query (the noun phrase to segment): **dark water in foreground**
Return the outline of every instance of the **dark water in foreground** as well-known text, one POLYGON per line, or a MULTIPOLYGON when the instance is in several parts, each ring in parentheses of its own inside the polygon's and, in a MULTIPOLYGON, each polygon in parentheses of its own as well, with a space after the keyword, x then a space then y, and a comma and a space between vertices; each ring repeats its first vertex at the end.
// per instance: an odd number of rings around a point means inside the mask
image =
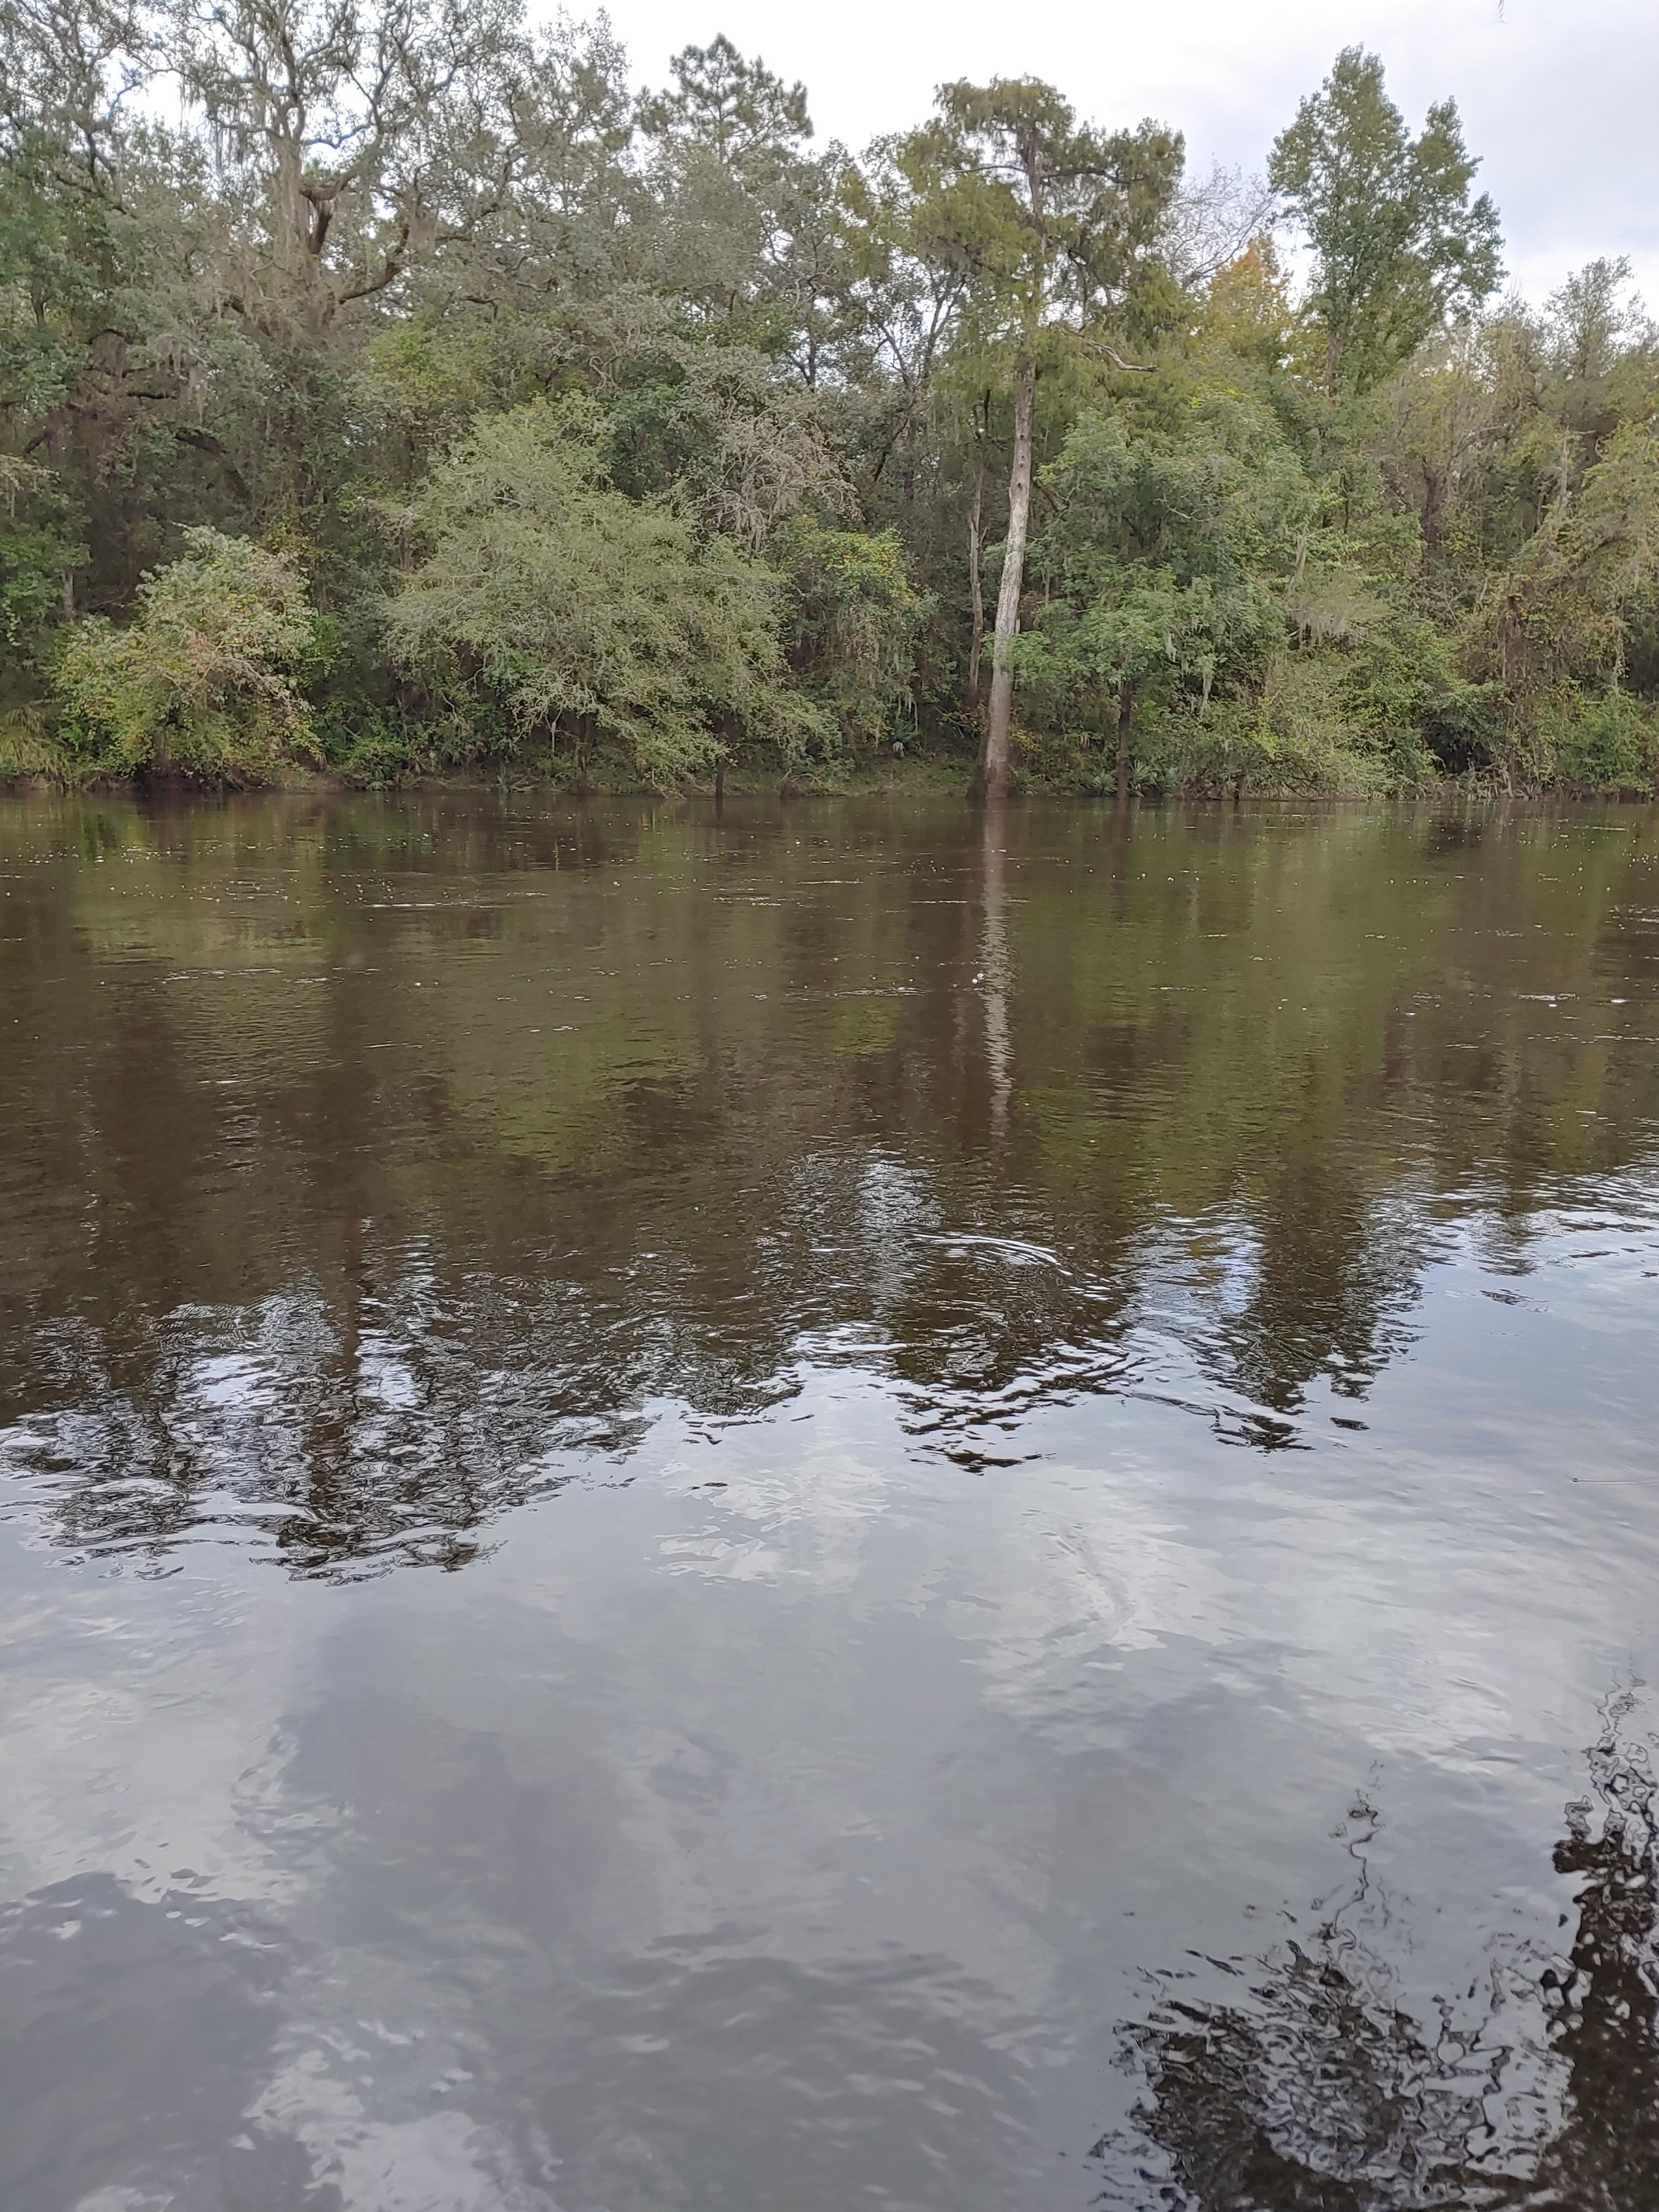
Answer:
POLYGON ((153 812, 110 802, 0 801, 0 2203, 7 2212, 800 2212, 1659 2205, 1659 1869, 1648 1679, 1658 1666, 1659 824, 1652 816, 1172 815, 1016 810, 1001 831, 952 805, 696 808, 276 799, 153 812))

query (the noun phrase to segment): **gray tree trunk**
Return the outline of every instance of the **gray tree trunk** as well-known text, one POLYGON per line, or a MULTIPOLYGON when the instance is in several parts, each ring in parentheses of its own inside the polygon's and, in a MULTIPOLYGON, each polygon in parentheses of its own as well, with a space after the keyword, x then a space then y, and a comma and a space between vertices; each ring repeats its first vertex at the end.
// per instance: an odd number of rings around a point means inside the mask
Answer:
POLYGON ((1126 812, 1128 807, 1131 734, 1135 687, 1133 682, 1126 680, 1119 689, 1115 766, 1115 803, 1119 813, 1126 812))
POLYGON ((1008 784, 1013 679, 1011 648, 1018 629, 1028 527, 1032 473, 1032 425, 1036 372, 1035 358, 1027 353, 1016 369, 1012 455, 1009 483, 1009 515, 1006 549, 996 608, 990 700, 981 761, 981 781, 988 799, 1006 798, 1008 784))

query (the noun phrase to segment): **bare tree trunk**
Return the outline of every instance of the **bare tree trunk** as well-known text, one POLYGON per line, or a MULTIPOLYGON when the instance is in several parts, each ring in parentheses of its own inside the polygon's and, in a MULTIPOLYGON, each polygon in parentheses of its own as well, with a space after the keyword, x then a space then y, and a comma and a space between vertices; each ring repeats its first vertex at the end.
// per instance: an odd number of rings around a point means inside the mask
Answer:
POLYGON ((1130 742, 1135 684, 1127 680, 1119 687, 1115 765, 1116 772, 1115 805, 1120 813, 1127 812, 1129 799, 1130 742))
POLYGON ((65 621, 74 621, 76 615, 76 605, 74 585, 74 568, 67 565, 63 570, 62 580, 62 598, 63 611, 65 621))
POLYGON ((988 714, 981 762, 981 779, 988 799, 1006 798, 1008 782, 1013 681, 1011 648, 1018 629, 1028 526, 1032 472, 1032 424, 1036 372, 1035 357, 1029 351, 1022 356, 1016 369, 1012 459, 1010 473, 1008 528, 995 617, 993 671, 988 714))
POLYGON ((976 723, 979 717, 981 659, 985 626, 985 613, 981 573, 983 501, 986 473, 988 398, 982 415, 975 409, 975 435, 978 445, 978 461, 968 528, 972 616, 972 632, 967 683, 968 711, 976 723))

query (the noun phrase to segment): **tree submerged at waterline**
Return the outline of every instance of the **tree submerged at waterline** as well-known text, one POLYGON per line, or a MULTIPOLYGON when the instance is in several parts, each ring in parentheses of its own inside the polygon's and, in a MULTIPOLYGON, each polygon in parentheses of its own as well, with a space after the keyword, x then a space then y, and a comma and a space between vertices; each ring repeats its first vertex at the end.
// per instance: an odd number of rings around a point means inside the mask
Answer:
POLYGON ((513 1, 382 0, 360 12, 309 1, 8 1, 0 12, 0 774, 276 781, 326 771, 362 783, 457 771, 660 789, 725 775, 833 787, 896 768, 956 781, 1131 793, 1384 792, 1458 777, 1501 788, 1651 789, 1659 757, 1659 343, 1615 261, 1592 264, 1539 310, 1502 291, 1499 226, 1449 100, 1413 136, 1370 55, 1346 51, 1270 149, 1265 182, 1188 174, 1181 136, 1158 122, 1098 129, 1056 89, 1026 79, 942 86, 931 118, 864 153, 815 144, 805 94, 721 40, 678 55, 668 90, 637 94, 605 20, 532 34, 513 1), (1289 240, 1305 246, 1306 281, 1285 275, 1289 240))

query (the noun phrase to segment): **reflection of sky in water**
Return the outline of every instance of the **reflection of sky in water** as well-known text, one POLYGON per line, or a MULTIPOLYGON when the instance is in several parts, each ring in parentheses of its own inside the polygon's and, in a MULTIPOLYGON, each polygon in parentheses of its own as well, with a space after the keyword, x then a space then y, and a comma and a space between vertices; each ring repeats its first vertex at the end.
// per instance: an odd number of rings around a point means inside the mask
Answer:
MULTIPOLYGON (((14 1242, 0 1444, 6 1672, 0 1803, 0 2181, 27 2210, 620 2212, 888 2203, 969 2212, 1129 2203, 1267 2110, 1281 2150, 1323 2142, 1307 2085, 1345 2038, 1371 2086, 1408 2062, 1441 2118, 1469 2094, 1522 2167, 1572 2106, 1572 2048, 1551 2008, 1615 1784, 1586 1757, 1611 1690, 1652 1668, 1652 1285, 1659 1272, 1641 908, 1588 822, 1565 868, 1526 824, 1475 866, 1343 815, 1318 830, 1140 823, 1085 944, 1071 884, 1103 848, 1012 827, 990 913, 1005 1028, 987 1041, 984 854, 951 826, 825 854, 751 845, 734 875, 694 828, 655 830, 648 896, 615 894, 627 852, 520 901, 495 829, 431 866, 477 902, 427 899, 407 853, 319 875, 325 824, 270 843, 305 919, 287 982, 261 916, 272 878, 199 849, 167 894, 143 853, 119 861, 146 890, 13 957, 12 981, 52 1051, 0 1079, 14 1242), (205 944, 229 979, 256 956, 307 1007, 204 1000, 205 944), (1367 969, 1375 936, 1453 927, 1457 959, 1367 969), (525 1058, 554 1004, 597 1034, 568 1071, 525 1058), (1166 2120, 1150 2145, 1131 2107, 1161 2082, 1166 2120), (416 981, 447 1012, 396 1034, 416 981), (1391 2057, 1365 2039, 1385 2016, 1417 2023, 1391 2057), (165 961, 112 1007, 105 978, 165 961), (1318 2008, 1347 1973, 1346 2026, 1318 2008), (1577 1859, 1563 1808, 1591 1805, 1577 1859)), ((1411 2204, 1399 2136, 1366 2203, 1411 2204)))
POLYGON ((1641 1478, 1640 1443, 1591 1412, 1646 1327, 1639 1250, 1611 1274, 1577 1260, 1583 1228, 1539 1229, 1528 1309, 1492 1304, 1471 1236, 1443 1255, 1417 1318, 1420 1346, 1482 1390, 1485 1416, 1460 1434, 1385 1370, 1361 1433, 1328 1431, 1303 1452, 1217 1454, 1209 1427, 1156 1393, 1077 1398, 1023 1415, 1017 1468, 974 1477, 910 1435, 906 1390, 848 1346, 759 1415, 714 1422, 664 1400, 626 1455, 606 1456, 462 1575, 334 1585, 265 1575, 245 1522, 210 1523, 161 1577, 89 1581, 12 1537, 5 1565, 13 1667, 5 1765, 9 1887, 20 1895, 94 1873, 163 1916, 192 1896, 264 1919, 281 1987, 247 1996, 272 2033, 240 2085, 250 2159, 292 2145, 353 2204, 678 2203, 683 2161, 708 2160, 753 2203, 773 2155, 806 2201, 830 2203, 845 2172, 910 2174, 908 2202, 935 2203, 987 2170, 1034 2204, 1087 2201, 1048 2169, 1121 2105, 1109 2027, 1136 2008, 1139 1968, 1272 1940, 1285 1904, 1332 1893, 1347 1867, 1336 1829, 1359 1791, 1381 1810, 1367 1864, 1404 1893, 1380 1953, 1420 2007, 1489 1966, 1493 1942, 1544 1942, 1571 1898, 1547 1858, 1601 1697, 1611 1679, 1650 1663, 1653 1536, 1618 1498, 1641 1478), (1524 1356, 1530 1324, 1577 1378, 1568 1405, 1524 1356), (721 2167, 708 2131, 757 2140, 754 2164, 721 2167))

